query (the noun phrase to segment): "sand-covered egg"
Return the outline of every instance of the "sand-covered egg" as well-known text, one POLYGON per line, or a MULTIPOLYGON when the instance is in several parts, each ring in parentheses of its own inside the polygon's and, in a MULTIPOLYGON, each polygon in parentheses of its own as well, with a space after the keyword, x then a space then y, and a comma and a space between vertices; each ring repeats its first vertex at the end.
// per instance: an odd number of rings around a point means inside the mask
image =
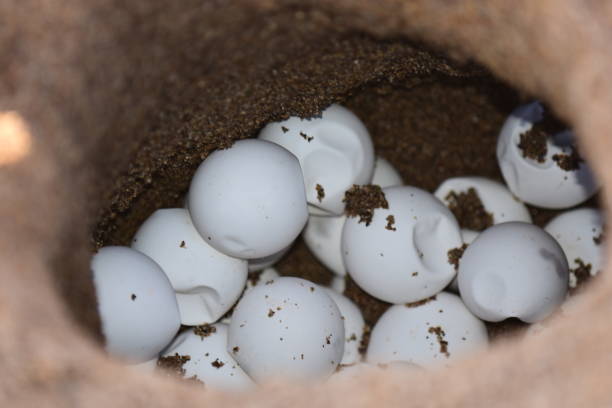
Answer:
POLYGON ((247 277, 247 261, 229 256, 213 248, 195 229, 187 210, 181 208, 157 210, 143 223, 133 238, 132 247, 150 257, 158 263, 168 277, 176 293, 182 325, 196 325, 215 322, 233 306, 243 291, 247 277))
POLYGON ((415 304, 395 305, 388 309, 380 318, 372 330, 366 358, 367 363, 388 363, 396 361, 404 361, 425 367, 435 365, 445 365, 452 361, 483 349, 488 345, 488 336, 485 324, 470 312, 458 296, 443 291, 431 299, 415 304))
POLYGON ((257 286, 246 292, 234 310, 229 330, 228 352, 237 348, 239 352, 233 354, 234 358, 251 378, 258 382, 270 379, 310 380, 325 379, 333 373, 343 356, 345 337, 344 323, 339 308, 322 287, 303 279, 290 277, 281 277, 257 286))
POLYGON ((261 130, 259 139, 277 143, 292 152, 299 160, 302 167, 308 203, 312 214, 330 214, 341 215, 344 208, 343 198, 344 192, 354 184, 366 184, 370 182, 374 167, 374 149, 368 130, 355 114, 343 107, 335 104, 325 109, 320 116, 306 119, 293 117, 281 122, 270 123, 261 130))
POLYGON ((334 301, 339 308, 345 329, 345 340, 344 351, 341 364, 353 364, 358 362, 362 358, 359 350, 364 333, 365 323, 364 319, 360 310, 351 300, 332 289, 325 288, 326 292, 334 301))
POLYGON ((397 186, 383 189, 384 201, 379 208, 374 208, 371 220, 365 221, 359 217, 350 217, 346 220, 342 234, 342 252, 345 265, 351 278, 365 291, 376 298, 392 303, 415 302, 429 297, 441 291, 452 281, 456 272, 454 266, 449 261, 449 250, 462 247, 462 242, 459 226, 450 210, 431 194, 418 188, 409 186, 397 186))
POLYGON ((592 208, 581 208, 562 213, 549 222, 544 229, 557 240, 565 254, 570 268, 570 287, 575 288, 580 281, 585 280, 598 273, 602 269, 604 252, 603 241, 603 236, 604 217, 600 210, 592 208))
POLYGON ((553 237, 540 228, 531 224, 518 222, 512 222, 495 225, 482 232, 467 248, 460 259, 458 279, 460 294, 467 307, 477 316, 484 320, 495 322, 515 317, 529 323, 540 321, 550 315, 565 299, 568 288, 568 264, 562 249, 553 237))
POLYGON ((241 368, 233 356, 239 353, 240 349, 227 350, 228 326, 221 323, 212 325, 200 326, 189 329, 178 335, 175 339, 163 352, 161 362, 168 361, 172 364, 174 359, 181 359, 184 378, 202 381, 207 388, 229 391, 245 391, 253 388, 255 384, 241 368))
POLYGON ((105 339, 105 348, 111 355, 122 358, 133 363, 139 363, 151 360, 170 342, 180 327, 180 317, 175 294, 168 279, 160 267, 149 257, 128 247, 110 246, 101 249, 92 257, 91 266, 101 322, 102 333, 105 339))
POLYGON ((545 112, 544 107, 537 101, 518 108, 508 117, 499 134, 497 146, 497 158, 503 176, 510 191, 526 203, 543 208, 556 209, 568 208, 584 202, 596 192, 599 185, 587 163, 580 156, 575 145, 575 137, 572 131, 565 128, 554 121, 550 112, 545 112))
POLYGON ((289 246, 299 234, 307 221, 308 213, 303 177, 299 162, 293 154, 277 144, 258 139, 238 140, 229 149, 213 151, 202 163, 197 170, 191 182, 189 193, 189 209, 195 228, 206 241, 217 250, 233 257, 245 259, 263 258, 279 252, 289 246))

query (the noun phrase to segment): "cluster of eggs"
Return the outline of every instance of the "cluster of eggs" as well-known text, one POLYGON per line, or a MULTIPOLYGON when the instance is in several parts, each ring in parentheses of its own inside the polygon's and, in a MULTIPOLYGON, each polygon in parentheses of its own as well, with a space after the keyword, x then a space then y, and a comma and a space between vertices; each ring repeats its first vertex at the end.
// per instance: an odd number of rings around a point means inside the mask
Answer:
POLYGON ((538 102, 517 109, 507 120, 498 139, 498 160, 507 185, 476 176, 447 179, 433 194, 406 184, 387 161, 376 157, 368 131, 359 119, 346 108, 334 104, 314 119, 293 118, 266 126, 255 139, 237 141, 231 148, 215 151, 202 162, 192 180, 184 208, 158 209, 140 226, 130 247, 104 247, 95 254, 91 263, 107 352, 132 364, 154 365, 159 357, 178 360, 181 374, 222 389, 243 390, 271 378, 326 379, 340 366, 389 363, 424 367, 443 364, 487 346, 488 338, 484 321, 497 322, 513 316, 531 324, 547 318, 564 299, 571 284, 571 263, 588 264, 593 275, 602 265, 599 246, 603 223, 599 210, 587 208, 571 210, 552 220, 544 230, 534 225, 524 202, 544 208, 568 208, 582 203, 596 192, 596 184, 587 166, 576 155, 569 130, 557 135, 534 136, 544 113, 538 102), (271 266, 282 257, 300 233, 313 254, 337 276, 329 289, 300 278, 280 277, 271 266), (393 304, 373 327, 364 362, 358 349, 364 333, 364 320, 358 307, 342 294, 346 273, 369 295, 393 304), (380 202, 369 209, 369 219, 345 214, 347 190, 376 184, 380 202), (463 230, 453 210, 461 196, 475 198, 487 223, 463 230), (247 279, 250 271, 261 271, 257 283, 247 279), (181 326, 193 326, 178 333, 181 326))

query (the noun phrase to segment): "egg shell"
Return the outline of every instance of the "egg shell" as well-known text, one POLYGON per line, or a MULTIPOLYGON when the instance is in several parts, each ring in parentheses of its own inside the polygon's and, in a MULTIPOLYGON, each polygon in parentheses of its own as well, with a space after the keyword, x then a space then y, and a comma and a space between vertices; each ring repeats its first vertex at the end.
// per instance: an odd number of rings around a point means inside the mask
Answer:
POLYGON ((206 336, 201 336, 195 333, 193 329, 186 330, 177 336, 170 346, 162 353, 164 357, 177 355, 182 356, 189 356, 190 358, 182 367, 185 371, 183 378, 190 378, 194 376, 205 384, 206 388, 228 391, 246 391, 252 389, 255 385, 234 359, 233 355, 238 354, 240 350, 227 351, 228 326, 221 323, 213 324, 215 331, 206 336))
POLYGON ((342 358, 345 340, 344 324, 338 306, 322 288, 311 282, 299 278, 281 277, 263 285, 257 286, 246 292, 234 310, 229 331, 228 350, 238 347, 240 351, 233 356, 249 376, 257 382, 261 382, 274 378, 286 380, 323 380, 333 373, 342 358))
POLYGON ((562 169, 553 159, 554 154, 569 154, 572 150, 570 146, 574 139, 573 133, 568 130, 554 135, 547 143, 547 151, 544 162, 540 163, 534 159, 523 157, 523 152, 518 146, 520 142, 520 136, 531 129, 535 123, 540 122, 546 114, 542 105, 537 101, 518 108, 508 117, 499 134, 497 146, 497 158, 504 179, 510 191, 526 203, 543 208, 556 209, 568 208, 580 204, 589 198, 597 191, 599 184, 586 162, 580 163, 578 170, 568 171, 562 169))
POLYGON ((281 260, 287 253, 290 250, 291 246, 291 245, 282 250, 276 253, 263 258, 249 259, 248 262, 248 272, 256 272, 261 271, 272 266, 281 260))
MULTIPOLYGON (((302 235, 304 240, 309 249, 318 260, 335 274, 339 276, 346 276, 346 271, 342 257, 341 242, 342 230, 347 216, 323 216, 311 215, 302 235)), ((402 179, 398 172, 392 167, 390 163, 381 157, 377 157, 373 176, 371 184, 379 185, 381 188, 402 184, 402 179)))
POLYGON ((159 264, 169 279, 176 293, 182 325, 197 325, 216 322, 235 304, 245 287, 247 276, 247 261, 235 258, 218 251, 206 242, 193 226, 188 211, 182 208, 157 210, 143 223, 135 235, 132 244, 133 248, 147 255, 159 264))
POLYGON ((343 294, 346 288, 346 281, 345 277, 337 276, 333 276, 329 286, 330 288, 340 294, 343 294))
POLYGON ((441 202, 428 192, 411 186, 396 186, 383 189, 389 209, 375 208, 371 224, 360 223, 358 218, 348 218, 345 223, 342 235, 342 248, 344 262, 350 276, 364 291, 377 298, 392 303, 415 302, 429 297, 443 290, 452 280, 456 273, 454 266, 449 263, 448 254, 449 250, 460 247, 462 243, 459 226, 453 215, 441 202), (391 229, 388 228, 388 218, 393 215, 395 222, 391 229))
POLYGON ((531 224, 516 222, 511 222, 493 226, 482 232, 465 251, 460 261, 458 278, 461 297, 472 313, 484 320, 495 322, 514 316, 530 324, 544 319, 554 311, 565 299, 568 287, 568 266, 566 258, 561 248, 554 238, 540 228, 531 224))
POLYGON ((292 117, 285 121, 272 123, 265 126, 259 134, 259 139, 277 143, 290 151, 299 159, 303 172, 307 200, 311 210, 314 214, 329 213, 341 215, 344 209, 344 192, 354 184, 367 184, 371 180, 374 167, 374 149, 369 133, 359 118, 346 108, 334 104, 324 110, 319 117, 304 119, 292 117), (320 187, 324 192, 324 197, 320 196, 320 187))
POLYGON ((180 317, 175 295, 168 279, 160 267, 146 255, 127 247, 111 246, 100 249, 91 259, 91 267, 98 304, 102 333, 105 339, 105 349, 112 355, 126 360, 132 363, 140 363, 153 359, 173 338, 180 326, 180 317))
POLYGON ((328 295, 334 300, 340 311, 344 323, 345 333, 345 340, 344 351, 341 364, 354 364, 361 360, 361 354, 359 350, 363 336, 365 324, 364 319, 360 310, 351 300, 331 289, 325 288, 328 295))
POLYGON ((512 221, 519 221, 531 223, 532 221, 529 211, 523 203, 512 195, 512 193, 502 184, 493 180, 482 177, 456 177, 445 180, 433 194, 446 205, 449 205, 448 195, 452 192, 458 193, 467 192, 471 187, 475 190, 485 210, 493 216, 493 224, 512 221))
POLYGON ((235 142, 230 149, 213 151, 202 163, 197 170, 191 182, 189 193, 189 210, 195 227, 203 238, 218 251, 237 258, 252 259, 267 257, 284 249, 292 243, 302 230, 308 218, 308 213, 302 173, 299 162, 293 154, 277 144, 257 139, 248 139, 235 142))
MULTIPOLYGON (((591 275, 595 275, 602 269, 603 265, 604 246, 603 242, 599 241, 602 235, 604 219, 603 215, 599 210, 592 208, 582 208, 571 210, 558 215, 547 224, 544 229, 557 240, 564 252, 571 268, 579 267, 578 259, 587 264, 591 264, 591 275)), ((575 287, 575 275, 573 283, 570 278, 570 286, 575 287)), ((570 275, 574 273, 570 271, 570 275)))
POLYGON ((488 337, 485 324, 469 311, 458 296, 445 292, 437 294, 434 299, 418 306, 395 305, 388 309, 379 319, 372 331, 366 357, 366 361, 373 364, 397 361, 404 361, 424 367, 442 365, 446 365, 477 351, 485 349, 488 344, 488 337))

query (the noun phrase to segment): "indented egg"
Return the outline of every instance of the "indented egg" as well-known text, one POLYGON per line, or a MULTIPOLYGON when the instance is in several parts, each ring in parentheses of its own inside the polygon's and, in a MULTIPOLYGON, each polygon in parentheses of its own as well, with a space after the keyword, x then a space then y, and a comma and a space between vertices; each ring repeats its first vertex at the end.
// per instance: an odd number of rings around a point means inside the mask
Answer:
POLYGON ((543 107, 538 101, 516 108, 505 122, 499 134, 497 146, 497 158, 503 177, 510 191, 526 203, 543 208, 556 209, 568 208, 584 202, 596 192, 599 185, 587 163, 579 156, 575 146, 574 134, 570 130, 548 126, 537 128, 542 123, 549 122, 543 107))
POLYGON ((133 248, 149 256, 159 264, 169 279, 176 293, 182 325, 196 325, 215 322, 233 306, 243 291, 247 276, 247 262, 221 253, 207 243, 194 228, 187 210, 181 208, 157 210, 141 225, 132 242, 133 248))
POLYGON ((325 379, 333 373, 343 356, 345 337, 344 325, 339 308, 322 287, 303 279, 290 277, 282 277, 257 286, 246 292, 234 310, 230 326, 227 346, 229 351, 239 349, 233 356, 249 376, 258 382, 276 378, 287 380, 325 379))
POLYGON ((170 283, 161 268, 149 257, 128 247, 111 246, 100 249, 93 257, 91 263, 93 279, 106 349, 111 355, 125 359, 132 363, 141 363, 153 359, 173 338, 180 326, 180 317, 175 295, 170 283))
POLYGON ((218 323, 208 327, 205 332, 198 332, 196 328, 187 330, 178 335, 176 339, 164 350, 163 357, 171 358, 176 356, 186 358, 181 367, 185 371, 182 377, 202 381, 207 388, 229 391, 245 391, 253 388, 254 384, 235 360, 234 356, 240 353, 240 349, 227 350, 228 326, 222 323, 218 323))
POLYGON ((453 361, 485 348, 489 342, 485 324, 469 311, 458 296, 443 291, 430 300, 413 304, 392 306, 380 318, 372 330, 366 358, 367 363, 388 363, 396 361, 404 361, 425 367, 435 365, 446 365, 453 361))
POLYGON ((460 294, 467 307, 477 316, 484 320, 495 322, 514 317, 529 323, 540 321, 550 315, 565 299, 568 287, 568 266, 566 258, 561 248, 554 238, 540 228, 531 224, 516 222, 497 224, 484 231, 468 246, 460 260, 458 279, 460 294))
POLYGON ((299 160, 302 167, 307 199, 312 214, 330 214, 341 215, 344 208, 344 192, 354 184, 368 184, 372 176, 374 164, 374 153, 373 146, 369 133, 359 118, 347 109, 339 105, 332 105, 321 113, 320 117, 305 119, 292 117, 285 121, 272 123, 263 128, 259 135, 259 139, 277 143, 292 152, 299 160))
POLYGON ((360 309, 348 298, 331 289, 325 288, 328 295, 334 300, 340 311, 345 329, 345 340, 344 351, 341 364, 353 364, 361 360, 361 355, 359 351, 364 332, 365 322, 360 309))
POLYGON ((299 234, 307 221, 308 213, 302 173, 298 160, 292 153, 277 144, 257 139, 236 141, 230 149, 213 151, 202 163, 197 170, 191 182, 189 193, 189 209, 195 228, 206 241, 210 245, 219 251, 236 258, 249 259, 263 258, 275 254, 289 246, 299 234))
POLYGON ((433 195, 415 187, 407 186, 387 187, 383 190, 389 209, 376 208, 370 226, 359 222, 359 218, 348 218, 345 223, 342 235, 342 247, 344 263, 350 276, 362 289, 378 299, 392 303, 402 303, 419 301, 442 291, 452 280, 456 272, 449 259, 449 250, 462 247, 462 242, 459 227, 452 213, 433 195))

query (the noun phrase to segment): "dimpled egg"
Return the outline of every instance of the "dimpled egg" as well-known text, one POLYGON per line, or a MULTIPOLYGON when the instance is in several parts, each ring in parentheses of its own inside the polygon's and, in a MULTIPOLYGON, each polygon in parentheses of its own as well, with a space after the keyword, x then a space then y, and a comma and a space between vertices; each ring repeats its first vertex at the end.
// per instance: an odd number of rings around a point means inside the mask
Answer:
POLYGON ((111 355, 125 359, 133 363, 141 363, 153 359, 173 338, 180 326, 180 317, 175 295, 171 285, 161 268, 149 257, 128 247, 110 246, 101 249, 92 257, 91 266, 102 326, 106 349, 111 355))
POLYGON ((361 357, 359 349, 363 335, 365 324, 364 319, 360 310, 351 300, 331 289, 325 288, 328 295, 334 300, 340 311, 345 329, 345 340, 344 351, 341 364, 353 364, 359 361, 361 357))
POLYGON ((495 322, 514 317, 529 323, 541 321, 553 312, 564 300, 568 289, 568 264, 562 249, 553 237, 540 228, 531 224, 516 222, 511 222, 493 226, 480 233, 464 252, 459 264, 458 284, 461 296, 467 307, 477 316, 484 320, 495 322))
MULTIPOLYGON (((342 257, 341 246, 341 242, 342 230, 347 216, 334 216, 336 217, 311 215, 302 235, 305 243, 318 260, 335 274, 339 276, 346 276, 346 271, 342 257)), ((382 188, 395 185, 402 185, 401 175, 392 167, 390 163, 381 157, 377 157, 373 176, 371 184, 379 185, 382 188)))
POLYGON ((301 231, 307 221, 308 215, 302 172, 297 158, 290 152, 277 144, 257 139, 236 141, 229 149, 213 151, 202 163, 197 170, 191 182, 189 193, 189 210, 195 227, 207 243, 219 251, 233 257, 245 259, 262 258, 276 253, 288 247, 301 231))
MULTIPOLYGON (((565 254, 571 269, 579 268, 582 262, 585 267, 590 268, 590 274, 595 275, 602 269, 603 245, 603 224, 604 218, 599 210, 592 208, 581 208, 562 213, 549 222, 544 229, 555 238, 563 250, 565 254)), ((570 287, 576 287, 576 277, 570 269, 570 287)))
POLYGON ((533 102, 516 109, 505 122, 500 132, 497 145, 497 158, 503 177, 510 191, 526 203, 543 208, 557 209, 568 208, 584 202, 598 190, 598 184, 590 168, 584 161, 574 162, 574 134, 569 130, 563 130, 547 136, 545 141, 538 144, 537 139, 529 139, 529 132, 536 123, 542 122, 547 114, 540 102, 533 102), (566 171, 564 162, 568 164, 570 169, 566 171))
POLYGON ((215 322, 227 312, 239 298, 245 286, 247 275, 247 262, 221 253, 207 243, 193 226, 188 211, 182 208, 157 210, 143 223, 133 238, 132 247, 150 257, 160 265, 169 279, 176 293, 182 325, 196 325, 215 322))
POLYGON ((440 292, 452 281, 456 272, 453 265, 449 261, 449 250, 463 246, 458 224, 450 210, 431 194, 415 187, 407 186, 396 186, 383 189, 389 209, 375 208, 371 224, 360 223, 358 218, 348 218, 345 223, 342 235, 342 248, 344 262, 350 276, 362 289, 378 299, 392 303, 402 303, 419 301, 440 292))
POLYGON ((303 279, 290 277, 282 277, 257 286, 246 292, 234 310, 229 330, 228 352, 238 348, 239 352, 233 354, 235 359, 249 376, 258 383, 272 378, 296 380, 325 379, 333 373, 343 356, 345 337, 344 325, 339 308, 322 287, 303 279))
POLYGON ((312 214, 330 214, 341 215, 344 209, 344 192, 354 184, 366 184, 370 182, 374 166, 374 149, 369 133, 359 118, 346 108, 334 104, 323 111, 319 117, 304 119, 292 117, 285 121, 272 123, 264 127, 259 135, 259 139, 277 143, 292 152, 299 160, 302 167, 307 199, 312 214))
POLYGON ((366 358, 367 363, 389 363, 395 361, 403 361, 416 364, 424 367, 435 365, 445 365, 452 361, 485 348, 489 342, 485 324, 469 311, 458 296, 444 292, 438 294, 432 299, 420 304, 391 306, 380 318, 372 330, 366 358))
POLYGON ((228 391, 245 391, 254 387, 254 383, 239 366, 233 356, 239 353, 239 349, 227 351, 228 326, 219 322, 211 326, 204 332, 198 333, 193 329, 187 330, 178 335, 174 341, 163 352, 163 357, 182 356, 188 356, 189 360, 184 363, 181 368, 185 370, 183 377, 196 379, 202 381, 206 387, 228 391))

